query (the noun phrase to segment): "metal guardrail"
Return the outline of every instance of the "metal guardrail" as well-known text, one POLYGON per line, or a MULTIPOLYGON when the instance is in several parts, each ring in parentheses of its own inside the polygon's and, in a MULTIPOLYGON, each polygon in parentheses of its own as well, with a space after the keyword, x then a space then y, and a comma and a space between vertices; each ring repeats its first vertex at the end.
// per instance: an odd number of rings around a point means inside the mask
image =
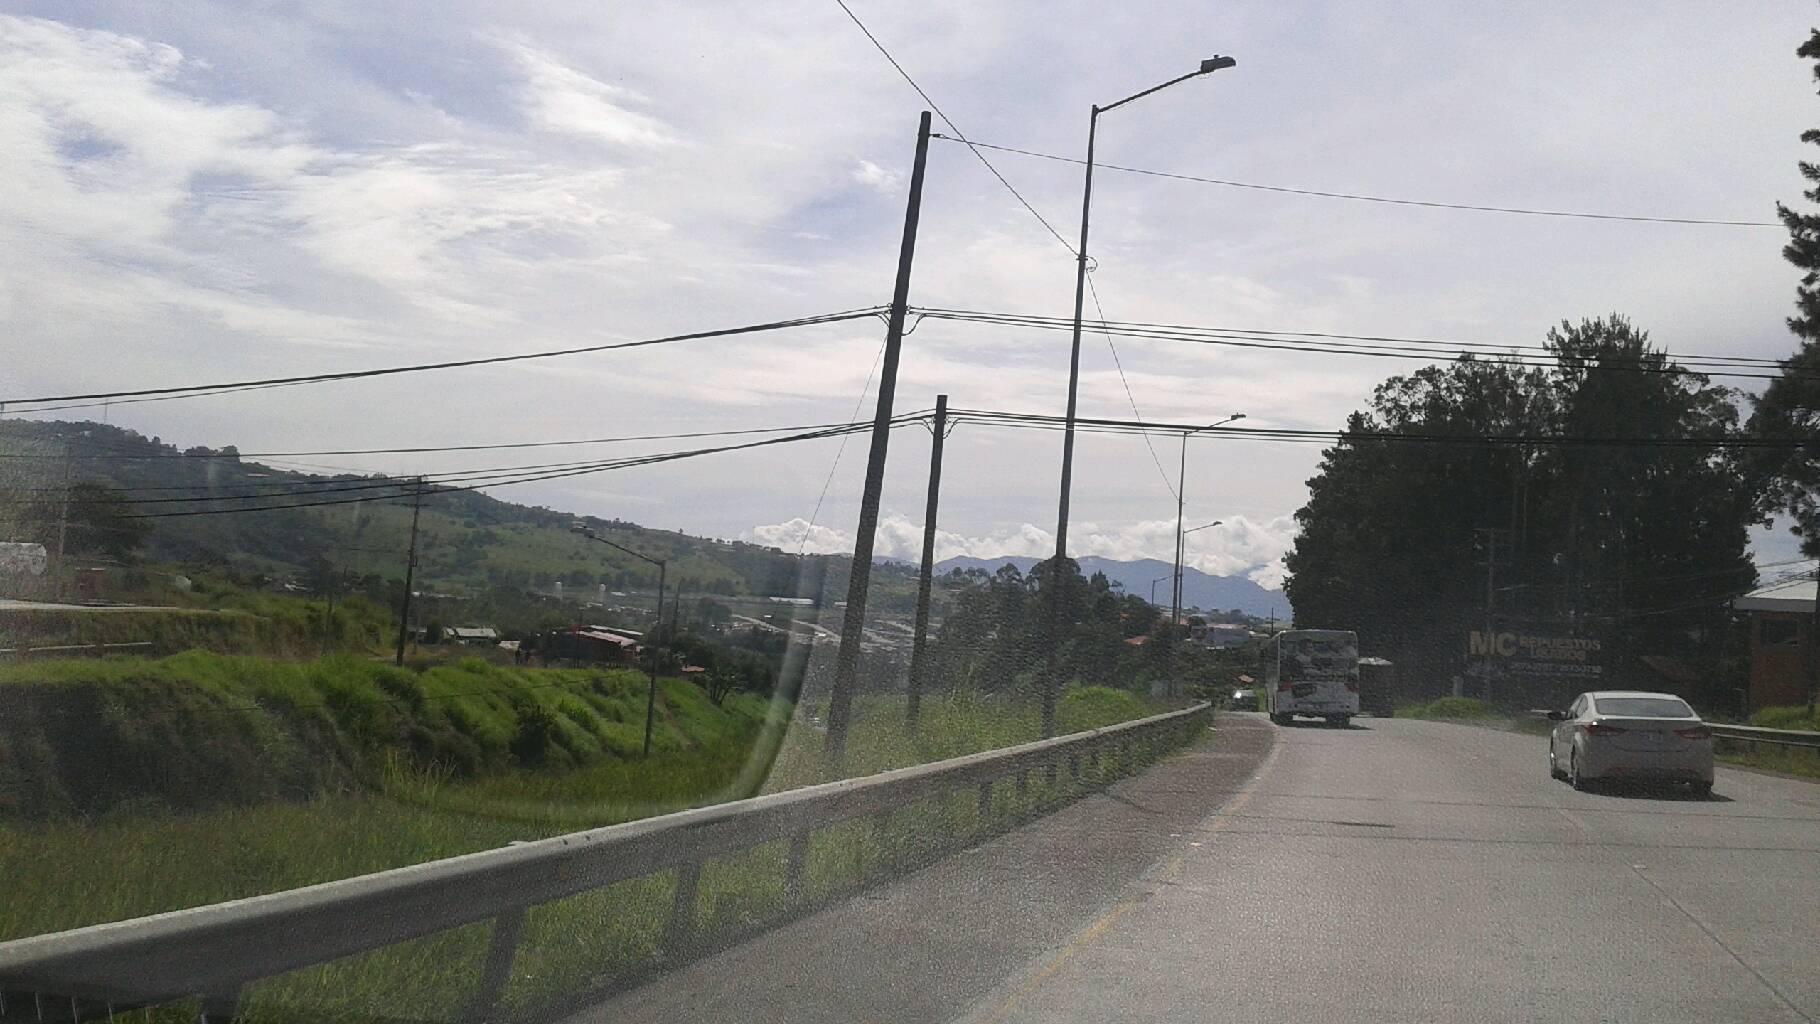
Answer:
POLYGON ((965 786, 977 786, 981 815, 990 810, 994 782, 1015 777, 1021 794, 1033 770, 1080 775, 1083 763, 1109 756, 1128 766, 1142 747, 1186 737, 1204 721, 1211 705, 1204 702, 1182 710, 1019 746, 701 808, 261 896, 0 943, 0 992, 83 1015, 83 1007, 145 1006, 201 998, 204 1021, 231 1021, 246 986, 255 981, 489 919, 494 923, 479 986, 467 1017, 490 1018, 505 988, 529 908, 632 878, 674 871, 678 878, 662 948, 671 952, 687 945, 694 922, 697 886, 706 860, 788 838, 785 888, 792 905, 800 899, 810 837, 818 829, 890 811, 965 786))
POLYGON ((1814 732, 1734 725, 1708 723, 1715 737, 1757 744, 1766 744, 1820 750, 1820 732, 1814 732))

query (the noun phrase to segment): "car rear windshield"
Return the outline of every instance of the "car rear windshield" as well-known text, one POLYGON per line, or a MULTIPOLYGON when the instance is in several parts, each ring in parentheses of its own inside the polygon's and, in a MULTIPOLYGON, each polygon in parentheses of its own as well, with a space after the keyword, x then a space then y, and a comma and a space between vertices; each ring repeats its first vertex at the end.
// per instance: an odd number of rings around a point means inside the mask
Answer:
POLYGON ((1674 698, 1636 697, 1595 698, 1596 708, 1599 714, 1634 717, 1677 718, 1695 718, 1695 714, 1685 702, 1674 698))

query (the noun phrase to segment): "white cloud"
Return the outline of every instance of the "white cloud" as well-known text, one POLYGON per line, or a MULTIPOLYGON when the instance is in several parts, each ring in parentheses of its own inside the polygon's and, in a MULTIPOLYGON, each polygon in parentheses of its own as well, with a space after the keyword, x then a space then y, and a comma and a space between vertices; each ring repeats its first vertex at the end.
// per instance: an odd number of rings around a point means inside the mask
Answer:
MULTIPOLYGON (((1185 563, 1207 573, 1225 576, 1246 576, 1267 587, 1281 586, 1281 558, 1294 541, 1294 519, 1286 516, 1258 524, 1243 516, 1231 516, 1215 527, 1187 535, 1185 563)), ((1077 523, 1071 534, 1071 552, 1077 556, 1098 556, 1121 561, 1148 559, 1173 561, 1174 519, 1116 525, 1077 523)), ((937 528, 935 554, 938 561, 954 557, 1046 557, 1054 552, 1054 533, 1036 525, 1025 523, 983 535, 970 536, 937 528)), ((796 551, 808 535, 807 551, 818 553, 849 553, 854 547, 851 532, 796 518, 783 523, 755 527, 741 533, 741 539, 796 551)), ((913 561, 921 559, 923 525, 897 512, 882 513, 875 539, 875 555, 913 561)))
MULTIPOLYGON (((218 379, 637 338, 873 304, 888 295, 902 209, 864 191, 898 192, 920 102, 837 10, 808 0, 696 10, 688 5, 445 5, 433 19, 383 6, 193 4, 83 7, 83 28, 46 19, 0 18, 0 325, 13 342, 12 395, 218 379)), ((1184 38, 1236 38, 1266 59, 1119 111, 1101 125, 1105 162, 1296 186, 1521 205, 1758 217, 1795 195, 1812 94, 1789 48, 1807 33, 1806 13, 1667 3, 1647 27, 1612 11, 1402 4, 1397 18, 1367 17, 1338 5, 1139 5, 1122 21, 1029 4, 930 3, 877 9, 868 23, 971 134, 1052 153, 1077 154, 1087 105, 1130 88, 1129 68, 1170 66, 1184 38), (1531 52, 1551 52, 1562 76, 1534 85, 1531 52), (1700 38, 1708 60, 1688 66, 1684 39, 1700 38)), ((1794 275, 1779 259, 1777 232, 1512 218, 1227 189, 1109 171, 1095 189, 1094 282, 1110 316, 1128 320, 1531 343, 1555 319, 1620 308, 1672 349, 1782 355, 1794 275)), ((112 410, 115 422, 191 442, 280 449, 527 440, 845 420, 878 350, 879 325, 858 322, 574 360, 112 410)), ((1081 411, 1128 416, 1127 380, 1146 419, 1187 421, 1244 410, 1253 424, 1332 427, 1404 362, 1120 339, 1123 381, 1098 336, 1082 347, 1081 411)), ((912 300, 920 305, 1067 315, 1074 290, 1072 257, 961 147, 932 148, 912 300)), ((832 441, 501 491, 501 495, 715 535, 807 515, 822 488, 832 441)), ((1190 515, 1233 524, 1190 536, 1190 560, 1206 569, 1272 576, 1319 448, 1203 439, 1191 446, 1190 515)), ((1057 438, 963 424, 950 441, 941 553, 1046 553, 1057 438)), ((905 342, 898 408, 950 393, 955 407, 1061 411, 1068 337, 927 320, 905 342)), ((1140 439, 1083 436, 1075 468, 1076 552, 1168 557, 1172 504, 1140 439)), ((1066 236, 1081 195, 1078 166, 997 153, 993 163, 1066 236)), ((852 522, 862 445, 849 447, 810 541, 837 550, 852 522)), ((886 507, 921 510, 919 444, 895 442, 886 507)), ((900 516, 881 524, 881 545, 911 556, 921 536, 900 516)), ((401 456, 360 465, 411 473, 423 462, 401 456)), ((487 465, 451 455, 438 469, 487 465)))
POLYGON ((783 523, 754 527, 741 533, 740 538, 748 542, 766 545, 793 552, 801 550, 809 553, 822 554, 850 552, 852 548, 851 536, 828 526, 810 523, 807 519, 798 517, 783 523))
POLYGON ((851 173, 853 180, 867 187, 886 194, 895 194, 902 177, 895 172, 890 171, 868 160, 860 159, 856 164, 851 173))
POLYGON ((646 148, 668 145, 676 141, 670 128, 654 117, 627 109, 627 104, 642 104, 649 101, 635 91, 603 82, 566 65, 547 52, 519 43, 506 43, 507 48, 517 58, 527 75, 523 100, 533 123, 543 130, 593 138, 624 146, 646 148))

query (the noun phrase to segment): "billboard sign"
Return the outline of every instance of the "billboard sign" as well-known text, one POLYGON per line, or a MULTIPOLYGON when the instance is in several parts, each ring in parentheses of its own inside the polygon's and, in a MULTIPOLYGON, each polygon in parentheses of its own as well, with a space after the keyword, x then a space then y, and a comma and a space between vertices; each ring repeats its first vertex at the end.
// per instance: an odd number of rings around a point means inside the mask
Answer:
POLYGON ((1488 659, 1495 672, 1507 677, 1525 677, 1539 680, 1596 682, 1603 676, 1602 643, 1596 638, 1513 631, 1495 631, 1488 633, 1474 629, 1468 635, 1467 654, 1474 663, 1483 664, 1488 659))
POLYGON ((36 543, 14 542, 0 542, 0 574, 42 576, 48 566, 48 552, 44 545, 36 543))

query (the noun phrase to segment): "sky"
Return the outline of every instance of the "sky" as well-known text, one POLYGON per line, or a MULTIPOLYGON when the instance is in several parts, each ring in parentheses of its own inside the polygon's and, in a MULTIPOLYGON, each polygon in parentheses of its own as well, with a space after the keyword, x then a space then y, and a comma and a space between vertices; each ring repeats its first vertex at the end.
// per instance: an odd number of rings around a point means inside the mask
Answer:
MULTIPOLYGON (((113 5, 64 1, 0 5, 0 321, 7 349, 0 399, 254 378, 609 343, 874 306, 889 302, 920 99, 833 0, 755 4, 207 3, 113 5)), ((1262 184, 1460 203, 1761 222, 1799 194, 1800 132, 1820 119, 1808 64, 1793 57, 1816 13, 1804 5, 1206 4, 850 0, 854 11, 971 139, 1073 157, 1084 151, 1088 110, 1182 73, 1216 52, 1239 63, 1104 115, 1097 144, 1101 162, 1262 184)), ((1091 276, 1110 319, 1535 344, 1553 323, 1621 311, 1670 351, 1785 356, 1796 272, 1780 259, 1781 230, 1532 217, 1373 204, 1101 171, 1095 180, 1091 276)), ((825 423, 870 417, 883 323, 868 319, 594 355, 73 412, 176 442, 254 451, 499 443, 825 423)), ((696 533, 825 551, 851 549, 867 446, 860 436, 498 489, 498 497, 696 533)), ((1059 241, 962 146, 931 143, 911 304, 1059 316, 1071 314, 1081 181, 1078 166, 989 151, 991 162, 1068 242, 1059 241)), ((1120 339, 1116 351, 1091 333, 1082 344, 1081 414, 1201 423, 1243 411, 1249 425, 1333 429, 1387 376, 1421 364, 1120 339)), ((1189 442, 1186 498, 1189 546, 1191 565, 1275 584, 1319 446, 1201 437, 1189 442)), ((959 422, 946 444, 938 555, 1045 554, 1053 548, 1060 436, 959 422)), ((955 407, 1060 414, 1067 394, 1067 335, 925 320, 904 341, 896 408, 924 410, 943 392, 955 407)), ((1171 558, 1178 438, 1087 435, 1077 446, 1071 553, 1171 558)), ((912 558, 919 548, 930 435, 914 424, 892 436, 878 552, 912 558)), ((312 464, 379 472, 434 472, 666 450, 674 441, 541 451, 317 458, 312 464)), ((1772 531, 1757 550, 1785 557, 1793 545, 1772 531)))

